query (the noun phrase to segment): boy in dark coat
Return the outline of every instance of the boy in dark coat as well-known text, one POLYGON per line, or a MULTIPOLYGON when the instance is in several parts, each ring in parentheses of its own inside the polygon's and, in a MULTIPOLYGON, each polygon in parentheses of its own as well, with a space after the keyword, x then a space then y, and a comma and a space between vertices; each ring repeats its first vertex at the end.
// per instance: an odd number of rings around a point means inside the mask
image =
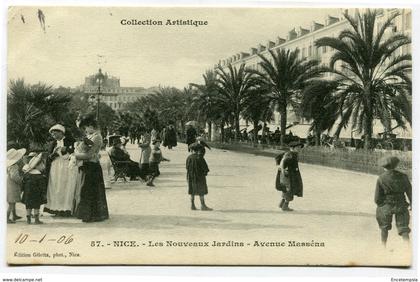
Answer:
POLYGON ((381 241, 385 247, 388 236, 388 232, 392 227, 392 218, 395 214, 396 226, 399 234, 404 240, 409 241, 409 231, 410 233, 409 223, 410 217, 408 207, 411 207, 412 199, 412 187, 407 175, 395 170, 399 162, 398 158, 394 156, 385 158, 381 161, 381 165, 386 171, 378 177, 375 193, 375 202, 377 205, 376 215, 377 221, 381 230, 381 241), (409 203, 405 200, 407 195, 409 203))
POLYGON ((195 143, 188 148, 193 152, 187 157, 186 163, 187 174, 188 188, 188 192, 191 197, 191 210, 197 210, 194 200, 196 194, 200 197, 201 206, 201 210, 206 211, 211 211, 212 209, 205 205, 204 195, 208 195, 208 189, 206 181, 206 177, 209 171, 208 166, 203 156, 203 155, 199 153, 203 151, 202 145, 195 143))
POLYGON ((24 173, 23 182, 23 192, 22 202, 25 204, 27 213, 27 223, 31 225, 31 213, 34 209, 35 224, 42 224, 43 222, 39 220, 39 214, 40 206, 46 203, 45 198, 46 191, 47 187, 47 178, 42 173, 45 167, 45 166, 42 160, 42 154, 40 153, 32 158, 23 168, 24 173))

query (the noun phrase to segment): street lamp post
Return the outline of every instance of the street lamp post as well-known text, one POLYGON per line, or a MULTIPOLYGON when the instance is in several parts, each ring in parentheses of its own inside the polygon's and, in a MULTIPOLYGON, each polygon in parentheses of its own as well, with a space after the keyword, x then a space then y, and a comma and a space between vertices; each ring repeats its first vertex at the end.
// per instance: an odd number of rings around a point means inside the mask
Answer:
POLYGON ((95 77, 95 79, 98 84, 97 102, 97 109, 96 118, 99 125, 99 119, 100 107, 100 103, 101 87, 101 83, 103 83, 105 77, 102 73, 101 69, 99 69, 98 73, 95 77))

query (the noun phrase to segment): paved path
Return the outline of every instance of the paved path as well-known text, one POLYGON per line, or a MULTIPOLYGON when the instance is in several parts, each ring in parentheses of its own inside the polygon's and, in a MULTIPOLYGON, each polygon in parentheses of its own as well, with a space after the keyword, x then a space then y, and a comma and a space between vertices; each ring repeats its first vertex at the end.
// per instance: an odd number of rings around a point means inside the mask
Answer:
MULTIPOLYGON (((89 249, 90 240, 112 241, 129 239, 144 242, 209 240, 236 241, 245 243, 245 248, 140 248, 140 252, 127 249, 103 249, 110 261, 144 263, 231 263, 301 264, 305 263, 334 264, 394 264, 402 261, 408 264, 407 250, 401 251, 402 242, 394 228, 390 233, 388 250, 384 251, 379 244, 379 231, 375 218, 375 206, 372 200, 377 176, 304 164, 300 164, 304 187, 304 197, 295 199, 291 205, 295 212, 285 213, 279 209, 280 194, 274 187, 276 168, 273 158, 216 149, 207 152, 206 157, 210 170, 208 177, 209 194, 206 198, 207 205, 215 209, 211 212, 191 211, 185 176, 185 161, 188 154, 184 143, 172 150, 163 149, 164 156, 172 161, 161 163, 161 176, 155 181, 156 187, 150 188, 139 182, 117 183, 106 193, 111 217, 107 222, 86 224, 74 219, 56 219, 44 213, 43 220, 47 223, 42 226, 28 226, 23 222, 8 226, 9 242, 13 240, 19 232, 29 232, 41 235, 46 231, 76 234, 77 243, 87 248, 83 253, 84 258, 90 257, 94 260, 96 249, 89 249), (284 248, 262 247, 252 247, 256 241, 311 242, 325 243, 325 247, 290 247, 284 248)), ((135 145, 128 145, 133 160, 138 160, 139 152, 135 145)), ((19 204, 19 214, 24 214, 23 206, 19 204)))

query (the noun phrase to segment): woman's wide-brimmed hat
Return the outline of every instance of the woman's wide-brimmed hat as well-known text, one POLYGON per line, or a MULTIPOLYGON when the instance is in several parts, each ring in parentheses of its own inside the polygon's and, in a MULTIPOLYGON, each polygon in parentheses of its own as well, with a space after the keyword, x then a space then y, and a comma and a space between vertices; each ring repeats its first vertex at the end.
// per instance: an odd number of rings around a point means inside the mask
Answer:
POLYGON ((53 131, 59 131, 63 133, 65 133, 65 127, 62 125, 60 124, 56 124, 49 129, 49 133, 51 133, 53 131))
POLYGON ((23 157, 26 152, 26 149, 22 148, 24 149, 15 150, 17 149, 11 149, 7 151, 7 167, 9 167, 16 163, 17 162, 23 157))
POLYGON ((109 138, 108 139, 109 143, 111 146, 117 144, 121 144, 121 135, 111 135, 107 137, 109 138))
POLYGON ((86 114, 88 115, 80 116, 76 122, 77 126, 80 128, 82 128, 86 126, 92 126, 96 127, 97 126, 97 122, 95 117, 91 114, 86 114))
POLYGON ((197 142, 203 146, 209 148, 207 149, 211 150, 211 147, 206 143, 202 137, 198 137, 200 138, 197 138, 197 142))
POLYGON ((112 146, 116 146, 117 145, 122 144, 122 142, 121 138, 113 138, 112 141, 112 146))
POLYGON ((381 166, 387 169, 395 169, 398 165, 400 161, 398 157, 394 156, 387 156, 389 157, 382 158, 380 161, 380 166, 381 166))
POLYGON ((25 172, 25 173, 30 171, 36 167, 42 160, 42 153, 39 153, 30 160, 29 163, 24 166, 22 170, 25 172))

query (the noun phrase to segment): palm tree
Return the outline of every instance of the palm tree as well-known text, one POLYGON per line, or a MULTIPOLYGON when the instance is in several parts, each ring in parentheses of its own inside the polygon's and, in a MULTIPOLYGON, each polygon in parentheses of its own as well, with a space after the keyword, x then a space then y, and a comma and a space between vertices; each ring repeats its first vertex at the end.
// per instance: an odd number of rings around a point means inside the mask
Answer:
POLYGON ((212 123, 217 122, 220 118, 220 113, 219 100, 217 86, 216 73, 211 70, 206 72, 203 76, 204 84, 198 84, 190 83, 191 86, 198 90, 192 101, 192 108, 197 110, 198 116, 198 120, 201 116, 207 123, 209 136, 211 139, 212 133, 212 123))
POLYGON ((301 112, 302 112, 304 118, 312 121, 310 130, 314 132, 315 138, 315 144, 319 147, 321 133, 327 130, 331 130, 336 120, 339 115, 338 110, 338 105, 336 100, 334 97, 334 92, 336 91, 338 84, 334 81, 319 80, 310 83, 304 90, 302 94, 301 112))
POLYGON ((280 113, 281 145, 283 145, 286 132, 287 120, 287 109, 289 105, 296 104, 299 102, 299 95, 307 83, 321 75, 324 70, 323 68, 318 66, 319 62, 316 60, 299 59, 299 50, 296 49, 292 51, 283 49, 277 49, 277 51, 269 50, 270 58, 260 54, 259 56, 262 60, 259 64, 262 70, 260 71, 256 70, 252 71, 259 76, 262 85, 270 91, 270 99, 280 113))
POLYGON ((58 122, 62 123, 67 120, 66 116, 71 116, 68 107, 72 97, 65 95, 56 95, 52 87, 41 83, 33 85, 27 85, 23 79, 19 79, 10 81, 7 102, 8 109, 7 118, 7 129, 8 141, 14 142, 28 148, 32 144, 38 147, 43 147, 46 143, 49 135, 48 130, 51 125, 58 122))
POLYGON ((245 64, 241 64, 238 70, 230 64, 228 66, 228 70, 226 71, 220 66, 218 66, 217 71, 217 90, 222 99, 225 104, 226 108, 233 116, 233 120, 235 131, 235 140, 237 140, 239 135, 240 127, 240 115, 242 111, 243 107, 243 103, 244 99, 248 94, 256 85, 256 80, 253 73, 248 71, 245 67, 245 64))
POLYGON ((407 120, 411 125, 411 106, 407 97, 411 92, 411 79, 409 75, 411 71, 411 54, 394 55, 400 47, 411 43, 410 38, 400 33, 394 33, 389 36, 388 29, 392 28, 394 19, 400 14, 395 13, 376 29, 377 10, 368 10, 363 14, 357 14, 354 18, 347 14, 343 14, 349 23, 349 28, 342 31, 337 38, 325 37, 316 41, 316 47, 330 46, 335 52, 330 61, 330 72, 336 75, 339 88, 336 94, 342 114, 340 118, 339 129, 350 122, 352 128, 365 135, 365 149, 370 148, 373 131, 373 122, 375 118, 379 118, 386 130, 390 130, 391 119, 395 119, 398 125, 404 128, 407 120), (341 69, 335 67, 341 62, 341 69))
POLYGON ((270 98, 266 89, 260 87, 252 90, 249 94, 245 99, 244 104, 244 109, 242 114, 244 119, 248 121, 251 121, 253 125, 254 143, 258 142, 258 126, 260 121, 265 123, 271 121, 273 117, 273 111, 270 105, 270 98))

